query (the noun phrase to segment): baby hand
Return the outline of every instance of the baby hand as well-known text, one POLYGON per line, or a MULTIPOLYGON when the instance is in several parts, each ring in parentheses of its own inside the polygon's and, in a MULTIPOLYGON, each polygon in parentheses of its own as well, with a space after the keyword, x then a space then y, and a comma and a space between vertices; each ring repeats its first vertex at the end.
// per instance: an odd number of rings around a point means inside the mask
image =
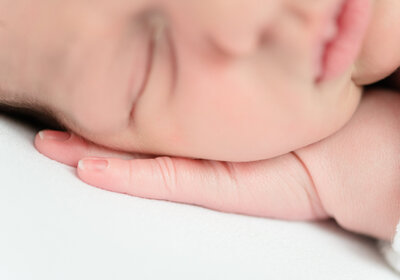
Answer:
POLYGON ((273 159, 249 163, 235 163, 165 157, 159 157, 143 159, 121 159, 122 155, 87 142, 80 137, 62 132, 43 131, 36 138, 35 143, 38 150, 42 153, 58 161, 77 167, 78 176, 87 183, 107 190, 153 199, 159 199, 204 206, 210 208, 221 211, 238 213, 256 216, 271 217, 286 219, 318 219, 327 217, 310 178, 301 161, 294 153, 289 154, 273 159))
POLYGON ((266 217, 296 220, 312 220, 333 217, 345 228, 360 233, 387 240, 392 239, 400 214, 400 95, 389 92, 373 92, 364 97, 361 106, 350 123, 338 133, 320 142, 299 150, 276 158, 250 163, 235 163, 165 157, 130 159, 121 159, 121 156, 129 156, 102 148, 87 142, 75 135, 64 134, 54 137, 54 132, 44 131, 37 136, 35 142, 37 149, 42 153, 58 161, 78 167, 78 176, 87 183, 107 190, 148 198, 166 200, 197 205, 221 211, 266 217))

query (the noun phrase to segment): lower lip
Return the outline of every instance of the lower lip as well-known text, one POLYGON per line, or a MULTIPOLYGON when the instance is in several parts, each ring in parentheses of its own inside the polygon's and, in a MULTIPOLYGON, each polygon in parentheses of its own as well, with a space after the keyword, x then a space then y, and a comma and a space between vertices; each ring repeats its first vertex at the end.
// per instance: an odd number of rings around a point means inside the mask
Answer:
POLYGON ((337 19, 337 24, 338 32, 334 39, 328 42, 323 42, 324 46, 324 51, 320 60, 321 66, 319 67, 321 70, 317 77, 317 81, 320 82, 330 80, 335 78, 346 72, 356 59, 360 50, 368 25, 370 17, 371 4, 365 0, 346 0, 337 19))

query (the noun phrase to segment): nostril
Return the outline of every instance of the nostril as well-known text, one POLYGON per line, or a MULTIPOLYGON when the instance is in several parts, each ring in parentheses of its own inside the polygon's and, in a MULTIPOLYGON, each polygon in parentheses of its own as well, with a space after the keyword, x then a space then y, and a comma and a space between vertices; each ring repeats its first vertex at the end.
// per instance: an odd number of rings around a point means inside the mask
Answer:
POLYGON ((264 48, 267 44, 272 42, 273 40, 274 42, 274 36, 276 35, 271 27, 269 28, 265 28, 260 31, 260 34, 258 40, 258 48, 264 48))
POLYGON ((239 32, 231 32, 230 34, 226 32, 222 34, 218 34, 210 38, 210 43, 217 51, 230 57, 244 57, 253 55, 257 53, 267 42, 271 40, 271 33, 267 31, 260 31, 256 29, 239 32))

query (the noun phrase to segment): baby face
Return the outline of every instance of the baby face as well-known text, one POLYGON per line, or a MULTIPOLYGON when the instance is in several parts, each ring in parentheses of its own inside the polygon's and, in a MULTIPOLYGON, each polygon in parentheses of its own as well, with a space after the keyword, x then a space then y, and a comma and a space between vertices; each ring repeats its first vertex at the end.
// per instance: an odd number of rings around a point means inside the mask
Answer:
MULTIPOLYGON (((2 24, 0 38, 0 85, 16 101, 27 100, 50 109, 65 126, 92 141, 105 146, 135 152, 235 161, 257 160, 282 154, 319 140, 335 132, 348 121, 358 105, 361 91, 354 78, 361 79, 366 67, 357 69, 358 55, 371 18, 373 2, 366 0, 190 0, 67 0, 4 0, 0 9, 2 24)), ((368 77, 371 82, 378 74, 368 77)))

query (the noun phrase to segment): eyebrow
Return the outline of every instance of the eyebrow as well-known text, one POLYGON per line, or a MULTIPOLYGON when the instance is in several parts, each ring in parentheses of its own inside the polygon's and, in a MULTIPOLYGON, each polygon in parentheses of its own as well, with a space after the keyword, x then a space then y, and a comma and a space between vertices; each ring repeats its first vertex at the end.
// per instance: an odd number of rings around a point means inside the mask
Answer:
POLYGON ((45 128, 52 129, 65 130, 65 127, 60 119, 55 112, 45 106, 36 103, 32 101, 22 101, 24 102, 16 101, 8 101, 0 100, 0 114, 4 113, 5 114, 18 119, 29 122, 31 124, 40 129, 45 128))

